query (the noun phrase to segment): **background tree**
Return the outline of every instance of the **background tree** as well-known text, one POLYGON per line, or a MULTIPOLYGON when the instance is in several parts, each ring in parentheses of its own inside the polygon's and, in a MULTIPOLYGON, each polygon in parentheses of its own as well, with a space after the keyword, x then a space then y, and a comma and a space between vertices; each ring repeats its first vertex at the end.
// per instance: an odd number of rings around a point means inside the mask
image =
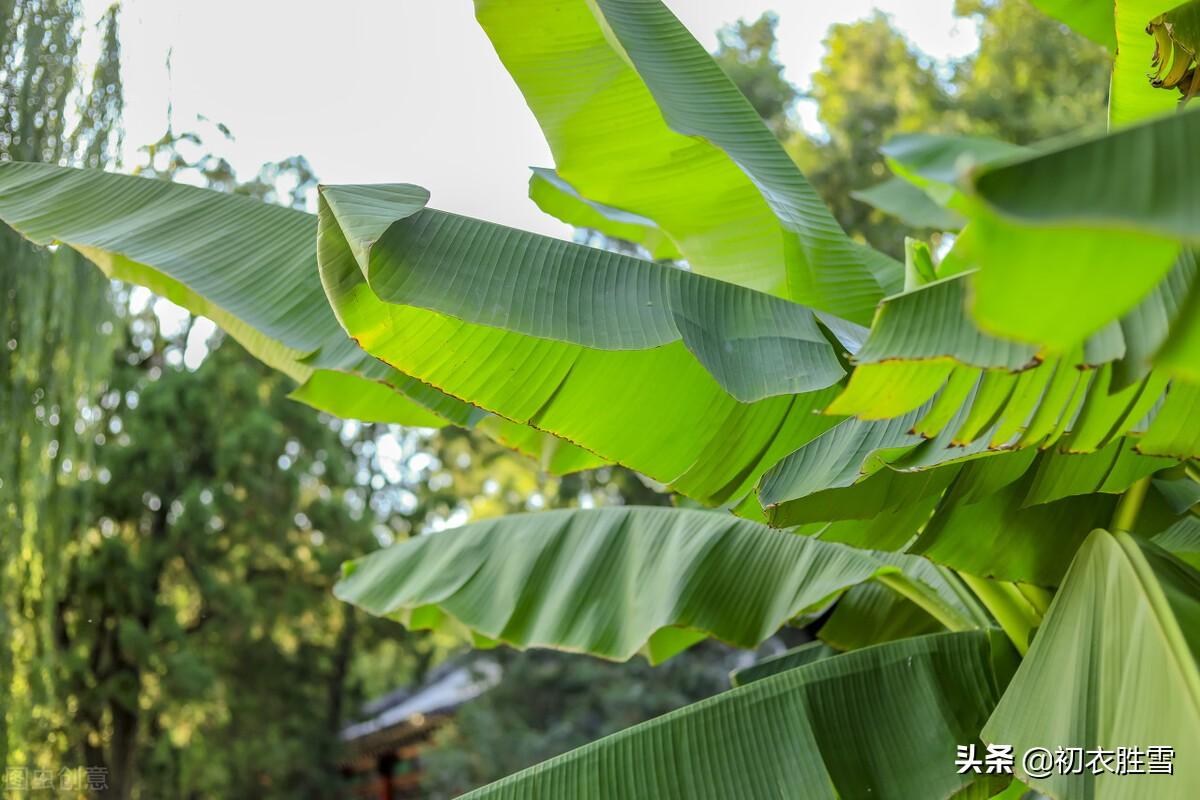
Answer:
POLYGON ((1098 132, 1104 128, 1111 62, 1104 49, 1031 7, 1025 0, 956 0, 956 15, 977 21, 980 32, 979 50, 956 66, 952 80, 960 130, 1024 144, 1073 132, 1098 132))
POLYGON ((853 198, 850 193, 881 182, 890 175, 878 148, 898 133, 931 132, 986 135, 1021 144, 1074 132, 1098 129, 1104 125, 1110 61, 1103 49, 1020 0, 958 0, 955 14, 979 26, 979 50, 956 63, 938 63, 917 50, 886 14, 878 11, 863 20, 832 25, 825 39, 825 53, 806 96, 816 102, 820 134, 801 131, 791 110, 799 94, 782 79, 775 55, 775 17, 765 14, 753 23, 740 21, 722 31, 716 59, 787 144, 787 149, 847 231, 878 248, 902 258, 904 236, 912 232, 903 223, 853 198), (772 88, 777 94, 772 102, 764 97, 772 88))
POLYGON ((824 137, 812 137, 796 129, 788 140, 788 150, 846 230, 895 255, 902 255, 904 225, 892 218, 886 218, 851 197, 850 192, 879 182, 889 175, 878 149, 896 133, 908 131, 950 131, 953 127, 952 101, 931 60, 919 53, 885 15, 878 11, 866 19, 832 26, 825 41, 826 51, 809 96, 816 101, 824 137))
POLYGON ((772 12, 764 12, 754 23, 740 20, 718 31, 718 48, 713 57, 736 84, 776 135, 780 136, 791 129, 790 111, 799 94, 795 87, 783 77, 783 65, 777 61, 777 39, 776 32, 779 16, 772 12))
MULTIPOLYGON (((10 692, 0 708, 0 762, 13 766, 32 764, 57 768, 63 741, 45 735, 47 699, 54 696, 50 612, 63 590, 61 553, 77 522, 89 515, 87 494, 71 491, 86 471, 96 432, 93 405, 79 400, 95 396, 107 379, 116 333, 107 280, 73 251, 36 250, 7 229, 0 231, 0 555, 0 684, 10 692)), ((95 167, 113 163, 120 144, 118 122, 122 109, 116 7, 111 8, 99 23, 101 45, 93 74, 84 75, 78 58, 82 39, 89 28, 74 0, 17 0, 0 5, 0 159, 84 164, 95 167)))

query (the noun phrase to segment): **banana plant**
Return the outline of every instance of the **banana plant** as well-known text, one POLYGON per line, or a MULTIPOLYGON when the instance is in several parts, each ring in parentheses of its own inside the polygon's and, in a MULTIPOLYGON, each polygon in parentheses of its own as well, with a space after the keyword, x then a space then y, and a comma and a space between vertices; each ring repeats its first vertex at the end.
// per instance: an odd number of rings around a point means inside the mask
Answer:
POLYGON ((642 246, 658 262, 553 239, 436 209, 426 188, 405 184, 322 186, 315 216, 187 186, 38 164, 0 163, 0 218, 33 241, 76 248, 112 277, 140 283, 218 322, 259 358, 297 380, 296 399, 339 416, 412 425, 472 426, 564 473, 612 462, 640 471, 688 502, 678 507, 557 511, 505 517, 410 539, 347 564, 336 595, 374 614, 457 635, 477 646, 552 647, 620 661, 641 655, 657 663, 708 637, 752 649, 785 625, 814 626, 821 641, 734 674, 732 690, 591 744, 477 791, 475 798, 746 797, 879 798, 1018 797, 1028 790, 1063 798, 1200 797, 1200 471, 1200 279, 1193 249, 1200 244, 1200 161, 1187 157, 1200 137, 1200 112, 1174 110, 1189 64, 1165 66, 1166 35, 1176 58, 1189 58, 1186 13, 1143 0, 1040 0, 1039 7, 1115 51, 1110 133, 1026 149, 988 140, 908 135, 886 147, 895 181, 861 197, 941 224, 954 238, 946 253, 912 241, 904 264, 848 238, 750 105, 660 0, 475 0, 476 16, 544 132, 556 163, 531 175, 530 196, 548 214, 642 246), (1059 757, 1099 753, 1077 770, 1059 757), (1170 70, 1156 87, 1145 70, 1170 70))

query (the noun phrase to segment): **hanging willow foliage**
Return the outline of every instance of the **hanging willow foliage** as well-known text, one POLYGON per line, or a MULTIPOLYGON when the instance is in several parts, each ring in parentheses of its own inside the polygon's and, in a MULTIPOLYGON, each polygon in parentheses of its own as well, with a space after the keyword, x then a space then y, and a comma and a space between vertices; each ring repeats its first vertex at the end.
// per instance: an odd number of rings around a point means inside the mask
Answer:
MULTIPOLYGON (((31 713, 32 701, 53 695, 50 646, 52 610, 61 590, 60 552, 86 510, 94 404, 110 371, 117 327, 112 306, 108 301, 109 283, 73 251, 37 249, 7 230, 0 231, 0 685, 12 688, 0 716, 0 764, 38 763, 40 751, 52 746, 31 713)), ((99 23, 100 51, 93 73, 85 77, 79 61, 80 43, 87 30, 79 1, 65 0, 17 0, 1 10, 8 13, 0 24, 0 159, 103 166, 115 160, 121 143, 118 125, 123 106, 115 4, 99 23)))

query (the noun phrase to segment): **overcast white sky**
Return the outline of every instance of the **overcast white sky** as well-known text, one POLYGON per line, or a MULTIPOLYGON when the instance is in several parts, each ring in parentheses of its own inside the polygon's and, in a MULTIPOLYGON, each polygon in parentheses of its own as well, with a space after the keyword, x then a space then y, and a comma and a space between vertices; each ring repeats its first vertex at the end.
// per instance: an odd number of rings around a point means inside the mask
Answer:
MULTIPOLYGON (((246 178, 262 163, 303 153, 325 183, 412 181, 430 188, 435 206, 549 234, 567 235, 567 228, 544 215, 525 197, 528 165, 553 165, 540 130, 474 19, 469 0, 123 0, 122 30, 127 140, 131 148, 156 139, 165 129, 168 96, 173 100, 177 130, 192 127, 198 113, 230 127, 237 141, 221 150, 246 178), (170 82, 165 65, 168 48, 173 51, 170 82)), ((951 16, 952 0, 667 0, 672 9, 709 50, 715 48, 715 31, 723 24, 772 9, 780 13, 780 56, 791 82, 806 88, 823 52, 821 42, 830 23, 861 18, 877 7, 889 13, 922 51, 939 58, 964 55, 976 47, 974 27, 951 16)), ((90 18, 97 19, 111 0, 84 0, 90 18)))

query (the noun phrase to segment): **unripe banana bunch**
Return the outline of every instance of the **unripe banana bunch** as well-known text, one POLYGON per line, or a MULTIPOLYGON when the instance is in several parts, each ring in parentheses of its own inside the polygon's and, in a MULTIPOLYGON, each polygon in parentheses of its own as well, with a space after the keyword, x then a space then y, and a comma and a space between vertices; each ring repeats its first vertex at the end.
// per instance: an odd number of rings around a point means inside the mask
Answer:
POLYGON ((1165 89, 1177 89, 1183 96, 1180 102, 1181 107, 1200 92, 1200 81, 1197 77, 1197 54, 1200 50, 1200 0, 1192 0, 1152 19, 1145 31, 1155 39, 1155 49, 1150 65, 1157 70, 1148 75, 1153 86, 1165 89))

